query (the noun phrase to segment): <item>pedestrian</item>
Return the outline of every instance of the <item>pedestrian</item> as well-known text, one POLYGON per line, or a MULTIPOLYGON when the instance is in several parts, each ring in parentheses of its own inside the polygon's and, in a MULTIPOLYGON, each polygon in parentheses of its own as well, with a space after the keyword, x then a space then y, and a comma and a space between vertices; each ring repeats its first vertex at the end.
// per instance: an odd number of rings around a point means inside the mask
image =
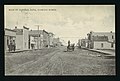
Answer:
POLYGON ((67 51, 70 49, 70 39, 68 42, 67 51))
POLYGON ((68 45, 70 45, 70 39, 68 42, 68 45))
POLYGON ((10 45, 9 48, 11 52, 12 50, 12 40, 10 40, 10 45))
POLYGON ((34 44, 31 44, 31 48, 33 49, 34 48, 34 44))
POLYGON ((72 45, 73 50, 74 52, 75 44, 72 45))
POLYGON ((70 47, 70 39, 68 42, 68 47, 70 47))
POLYGON ((16 47, 15 40, 13 40, 12 47, 15 52, 16 47))

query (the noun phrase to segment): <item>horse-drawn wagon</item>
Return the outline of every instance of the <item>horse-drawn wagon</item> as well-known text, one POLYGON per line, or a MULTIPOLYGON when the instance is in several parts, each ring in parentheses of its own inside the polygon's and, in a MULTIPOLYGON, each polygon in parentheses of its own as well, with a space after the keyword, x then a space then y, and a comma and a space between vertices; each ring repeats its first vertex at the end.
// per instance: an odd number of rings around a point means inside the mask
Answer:
POLYGON ((67 51, 74 51, 75 47, 74 44, 69 45, 67 47, 67 51))

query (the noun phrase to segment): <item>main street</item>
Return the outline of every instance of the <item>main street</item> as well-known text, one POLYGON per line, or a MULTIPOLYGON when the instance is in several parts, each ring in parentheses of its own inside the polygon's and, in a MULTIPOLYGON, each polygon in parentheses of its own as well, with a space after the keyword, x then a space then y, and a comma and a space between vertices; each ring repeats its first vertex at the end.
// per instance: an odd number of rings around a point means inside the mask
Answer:
POLYGON ((99 53, 94 52, 82 49, 79 49, 76 47, 75 51, 70 52, 66 52, 66 47, 64 46, 60 46, 62 47, 45 48, 40 50, 35 50, 23 52, 17 53, 6 53, 5 56, 5 75, 115 75, 115 58, 113 58, 105 56, 105 54, 99 53))

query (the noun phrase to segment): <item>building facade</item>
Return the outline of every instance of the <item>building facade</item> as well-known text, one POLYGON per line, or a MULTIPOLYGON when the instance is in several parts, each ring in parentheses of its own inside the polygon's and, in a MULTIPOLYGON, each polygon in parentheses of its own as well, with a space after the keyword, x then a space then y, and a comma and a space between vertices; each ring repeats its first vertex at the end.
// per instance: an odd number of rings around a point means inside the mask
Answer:
POLYGON ((61 43, 59 38, 53 38, 53 45, 54 47, 58 46, 62 46, 62 41, 61 43))
POLYGON ((29 43, 28 40, 29 42, 29 35, 28 37, 29 32, 29 28, 28 28, 24 26, 23 25, 23 29, 18 29, 16 26, 14 30, 16 31, 16 49, 19 50, 28 50, 29 46, 28 47, 29 43))
MULTIPOLYGON (((43 30, 32 30, 30 31, 29 32, 29 37, 30 41, 29 39, 30 42, 32 40, 30 38, 33 37, 32 41, 33 39, 35 41, 34 44, 34 48, 36 49, 45 48, 43 47, 48 47, 49 45, 49 33, 47 31, 43 30)), ((29 43, 29 48, 31 45, 31 43, 29 43)))
POLYGON ((49 37, 49 33, 46 31, 44 29, 41 35, 41 36, 43 40, 41 40, 43 43, 43 47, 49 47, 49 40, 50 42, 49 37))
POLYGON ((91 33, 87 34, 88 36, 89 44, 89 48, 100 49, 115 49, 115 33, 111 31, 112 32, 89 32, 91 33))
POLYGON ((49 46, 52 47, 53 47, 53 42, 54 34, 50 32, 49 35, 49 46))
POLYGON ((81 43, 80 41, 81 44, 78 45, 81 45, 83 47, 88 48, 88 44, 89 40, 87 39, 81 39, 81 43))
POLYGON ((30 42, 34 40, 35 41, 34 48, 37 49, 41 48, 40 44, 41 42, 40 41, 40 37, 42 30, 37 31, 39 30, 30 30, 29 33, 29 50, 31 47, 31 43, 33 42, 30 42), (32 38, 34 39, 31 39, 32 38))
POLYGON ((5 28, 4 31, 5 32, 4 35, 4 45, 5 51, 12 51, 12 47, 11 49, 10 44, 13 45, 13 40, 15 44, 16 42, 16 31, 9 29, 5 28), (10 49, 9 50, 9 48, 10 48, 10 49))

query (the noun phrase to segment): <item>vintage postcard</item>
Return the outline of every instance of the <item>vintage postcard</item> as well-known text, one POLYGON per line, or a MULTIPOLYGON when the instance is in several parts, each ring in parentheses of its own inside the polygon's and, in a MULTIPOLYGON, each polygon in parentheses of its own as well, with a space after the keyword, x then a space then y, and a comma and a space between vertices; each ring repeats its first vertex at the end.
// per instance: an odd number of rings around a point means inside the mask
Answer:
POLYGON ((81 76, 88 75, 94 76, 95 75, 116 75, 115 46, 116 45, 115 38, 115 5, 4 5, 4 33, 5 31, 4 38, 4 46, 5 56, 4 54, 5 62, 5 76, 15 76, 13 75, 21 76, 25 75, 30 76, 57 75, 77 75, 81 76))

